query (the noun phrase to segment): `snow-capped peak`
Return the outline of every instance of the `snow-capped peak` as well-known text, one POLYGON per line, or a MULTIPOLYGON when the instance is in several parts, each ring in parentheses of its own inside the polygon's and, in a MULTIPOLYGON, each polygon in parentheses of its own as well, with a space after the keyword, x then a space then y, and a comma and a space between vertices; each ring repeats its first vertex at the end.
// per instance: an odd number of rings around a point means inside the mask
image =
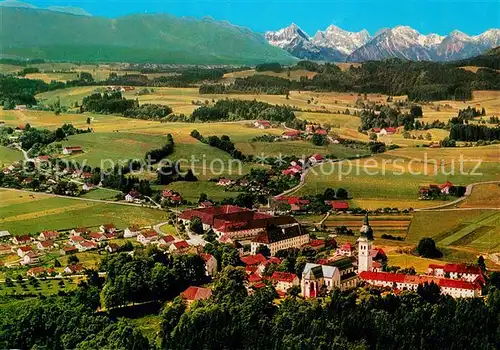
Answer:
POLYGON ((315 44, 321 47, 334 48, 348 55, 360 47, 367 43, 370 39, 369 33, 365 30, 358 32, 350 32, 342 29, 335 25, 331 25, 324 31, 318 31, 311 40, 315 44))
POLYGON ((294 23, 287 27, 274 32, 270 31, 266 32, 265 35, 266 39, 271 45, 280 47, 284 48, 299 40, 302 41, 309 41, 309 37, 306 32, 305 32, 298 26, 294 23))

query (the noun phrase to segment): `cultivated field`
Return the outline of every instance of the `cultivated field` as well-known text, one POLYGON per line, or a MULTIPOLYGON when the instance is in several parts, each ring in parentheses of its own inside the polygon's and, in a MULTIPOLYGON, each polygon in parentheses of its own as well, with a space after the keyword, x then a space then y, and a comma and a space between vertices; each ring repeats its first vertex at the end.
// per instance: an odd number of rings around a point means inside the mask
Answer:
MULTIPOLYGON (((389 234, 395 236, 404 237, 406 236, 408 227, 412 218, 412 215, 372 215, 370 218, 370 225, 372 226, 376 238, 380 238, 384 234, 389 234)), ((324 223, 330 231, 331 230, 343 226, 353 230, 357 234, 362 223, 363 217, 362 215, 358 216, 348 215, 331 215, 324 223)))
POLYGON ((22 234, 39 232, 43 230, 63 230, 78 227, 90 227, 95 228, 105 223, 114 223, 118 228, 122 229, 132 224, 143 226, 151 225, 162 221, 166 221, 167 213, 159 210, 115 204, 110 204, 91 202, 68 198, 58 198, 43 194, 34 193, 32 194, 13 191, 0 190, 0 228, 17 235, 22 234))
POLYGON ((496 183, 497 184, 483 184, 474 186, 471 195, 458 205, 463 208, 482 208, 487 207, 496 208, 500 208, 500 184, 496 183))

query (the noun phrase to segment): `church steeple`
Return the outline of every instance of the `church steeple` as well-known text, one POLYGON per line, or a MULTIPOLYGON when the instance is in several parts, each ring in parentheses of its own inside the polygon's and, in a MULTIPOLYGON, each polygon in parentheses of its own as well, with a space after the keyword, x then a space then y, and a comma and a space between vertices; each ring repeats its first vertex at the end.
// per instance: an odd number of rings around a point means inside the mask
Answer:
POLYGON ((361 237, 365 237, 369 240, 373 240, 373 230, 369 224, 368 213, 366 213, 363 221, 363 225, 360 230, 360 235, 361 237))

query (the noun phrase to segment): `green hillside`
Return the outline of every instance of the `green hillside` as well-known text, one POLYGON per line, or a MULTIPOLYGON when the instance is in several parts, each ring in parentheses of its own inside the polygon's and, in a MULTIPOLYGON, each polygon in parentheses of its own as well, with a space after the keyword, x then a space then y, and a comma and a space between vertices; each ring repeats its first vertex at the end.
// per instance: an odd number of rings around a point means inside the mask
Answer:
POLYGON ((77 16, 70 14, 37 9, 4 7, 0 7, 0 52, 5 55, 56 60, 98 62, 139 62, 193 64, 253 64, 263 62, 277 62, 288 63, 296 60, 285 51, 268 44, 261 35, 253 32, 246 28, 235 26, 225 22, 208 19, 178 18, 167 14, 144 15, 133 15, 112 19, 101 17, 77 16))

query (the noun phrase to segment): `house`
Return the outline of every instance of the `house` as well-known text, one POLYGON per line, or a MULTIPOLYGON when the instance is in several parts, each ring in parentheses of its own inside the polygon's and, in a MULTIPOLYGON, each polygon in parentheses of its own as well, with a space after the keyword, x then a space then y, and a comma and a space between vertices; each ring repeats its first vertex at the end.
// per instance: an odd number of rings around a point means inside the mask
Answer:
POLYGON ((449 295, 455 298, 464 298, 477 297, 481 296, 482 291, 482 287, 480 283, 461 280, 457 280, 445 278, 438 278, 434 276, 419 276, 396 273, 366 271, 362 271, 359 275, 361 280, 362 280, 369 284, 379 287, 402 290, 417 290, 418 286, 425 283, 434 283, 441 289, 441 293, 445 295, 449 295))
POLYGON ((66 274, 72 274, 70 275, 77 274, 81 274, 84 270, 83 264, 75 264, 68 266, 62 271, 66 274))
POLYGON ((24 245, 32 242, 32 238, 28 235, 22 235, 20 236, 14 236, 12 239, 12 243, 16 245, 24 245))
POLYGON ((142 244, 145 245, 147 245, 157 241, 159 238, 159 237, 158 233, 152 230, 151 230, 140 233, 137 237, 137 241, 142 244))
POLYGON ((81 147, 77 146, 67 146, 69 147, 64 147, 62 153, 65 155, 69 155, 83 153, 83 149, 81 147))
POLYGON ((282 138, 288 140, 292 140, 296 139, 300 136, 302 132, 297 130, 288 130, 290 131, 286 131, 282 134, 282 138))
POLYGON ((353 256, 355 248, 351 243, 345 243, 339 248, 337 248, 336 254, 342 256, 346 256, 350 257, 353 256))
POLYGON ((214 206, 212 205, 214 204, 210 201, 205 201, 200 203, 199 202, 199 207, 202 208, 206 208, 214 206))
POLYGON ((190 246, 189 243, 184 240, 180 240, 182 241, 174 242, 169 246, 169 252, 171 253, 175 253, 180 254, 184 253, 188 250, 190 246))
POLYGON ((254 122, 254 126, 257 128, 262 129, 267 129, 271 127, 271 123, 269 121, 265 120, 257 120, 254 122))
POLYGON ((264 269, 263 270, 264 265, 267 261, 267 260, 261 253, 253 255, 245 256, 240 258, 241 262, 245 265, 245 271, 249 274, 256 273, 259 275, 261 275, 264 269))
POLYGON ((328 134, 326 130, 322 129, 317 129, 315 132, 315 134, 323 136, 326 136, 328 134))
POLYGON ((380 128, 372 128, 371 131, 378 134, 380 133, 382 129, 380 128))
POLYGON ((40 165, 38 164, 45 163, 46 163, 50 161, 50 156, 46 155, 42 155, 35 158, 35 164, 40 165))
POLYGON ((43 267, 35 267, 31 268, 26 272, 27 276, 32 277, 36 277, 44 273, 46 273, 46 269, 43 267))
POLYGON ((84 235, 90 233, 90 230, 89 230, 85 228, 75 228, 70 231, 70 235, 73 236, 79 236, 84 235))
POLYGON ((300 282, 298 276, 293 273, 285 272, 281 272, 275 271, 272 275, 270 279, 277 290, 286 293, 293 286, 300 286, 300 282))
POLYGON ((297 164, 298 165, 293 165, 286 169, 282 171, 282 174, 286 176, 294 176, 301 173, 302 172, 302 168, 301 166, 297 164))
POLYGON ((110 243, 106 246, 105 250, 111 253, 119 252, 121 248, 120 245, 119 245, 115 243, 110 243))
POLYGON ((288 204, 290 206, 290 210, 293 211, 299 211, 304 210, 306 205, 310 204, 310 201, 305 199, 301 199, 300 197, 296 196, 282 196, 277 198, 277 201, 284 204, 288 204))
POLYGON ((204 262, 207 276, 214 276, 217 272, 217 262, 216 258, 212 255, 211 254, 201 253, 200 255, 204 262))
POLYGON ((102 233, 113 233, 117 230, 114 224, 103 224, 105 225, 101 225, 100 228, 99 228, 102 233))
POLYGON ((201 287, 191 286, 181 293, 181 297, 187 301, 188 305, 189 305, 195 301, 200 300, 208 299, 212 296, 212 292, 210 289, 201 287))
POLYGON ((383 128, 380 132, 380 135, 391 135, 396 133, 397 131, 397 129, 393 127, 385 127, 387 128, 383 128))
POLYGON ((107 239, 107 238, 104 234, 97 232, 93 232, 95 233, 90 233, 89 236, 90 239, 95 242, 101 242, 107 239))
POLYGON ((269 248, 272 256, 273 256, 280 250, 285 250, 291 248, 299 248, 308 243, 309 243, 309 234, 304 231, 298 223, 290 225, 282 227, 274 226, 269 226, 266 230, 253 239, 251 241, 251 253, 255 255, 259 246, 263 245, 269 248))
POLYGON ((327 201, 331 206, 334 211, 345 211, 349 209, 349 203, 345 201, 327 201))
POLYGON ((22 258, 29 253, 33 251, 33 248, 29 246, 20 246, 22 247, 18 247, 16 251, 17 255, 22 258))
POLYGON ((0 240, 9 240, 11 237, 11 233, 9 231, 5 230, 4 231, 0 231, 0 240))
POLYGON ((374 248, 370 250, 370 254, 373 261, 387 261, 387 257, 383 249, 381 248, 374 248))
POLYGON ((130 238, 138 236, 141 232, 140 227, 137 225, 133 225, 129 227, 127 227, 124 231, 124 238, 130 238))
POLYGON ((86 240, 85 239, 85 238, 81 236, 71 236, 69 239, 69 244, 76 246, 78 244, 86 240))
POLYGON ((56 240, 58 236, 58 232, 56 231, 42 231, 39 236, 38 239, 40 241, 56 240))
POLYGON ((49 250, 54 248, 55 246, 54 242, 52 241, 41 241, 37 243, 37 249, 40 250, 49 250))
POLYGON ((0 256, 3 255, 9 255, 12 251, 12 247, 10 245, 4 244, 0 244, 0 256))
POLYGON ((158 241, 158 245, 163 247, 168 248, 175 240, 175 238, 174 237, 170 235, 168 235, 161 237, 158 241))
POLYGON ((314 154, 309 158, 309 162, 314 165, 315 164, 322 162, 324 159, 324 157, 320 154, 314 154))
POLYGON ((95 188, 95 187, 96 186, 91 183, 86 183, 82 185, 82 190, 86 192, 87 192, 95 188))
POLYGON ((450 193, 450 189, 454 186, 451 182, 447 181, 447 182, 441 185, 439 185, 439 188, 442 194, 444 194, 448 195, 450 193))
POLYGON ((218 186, 229 186, 235 183, 233 180, 224 178, 221 178, 217 183, 218 186))
POLYGON ((97 249, 98 248, 98 244, 96 242, 88 241, 85 240, 85 241, 77 243, 75 246, 78 248, 79 252, 80 252, 97 249))
POLYGON ((78 249, 74 246, 65 246, 60 250, 60 254, 63 255, 70 255, 78 252, 78 249))
POLYGON ((325 240, 313 239, 315 240, 312 240, 306 245, 317 251, 318 250, 323 249, 325 246, 325 240))
POLYGON ((134 190, 132 190, 125 196, 125 200, 128 202, 133 202, 141 197, 141 195, 138 191, 134 190))
POLYGON ((25 266, 30 265, 36 264, 40 262, 39 257, 41 256, 32 252, 31 252, 27 254, 21 259, 20 264, 25 266))

